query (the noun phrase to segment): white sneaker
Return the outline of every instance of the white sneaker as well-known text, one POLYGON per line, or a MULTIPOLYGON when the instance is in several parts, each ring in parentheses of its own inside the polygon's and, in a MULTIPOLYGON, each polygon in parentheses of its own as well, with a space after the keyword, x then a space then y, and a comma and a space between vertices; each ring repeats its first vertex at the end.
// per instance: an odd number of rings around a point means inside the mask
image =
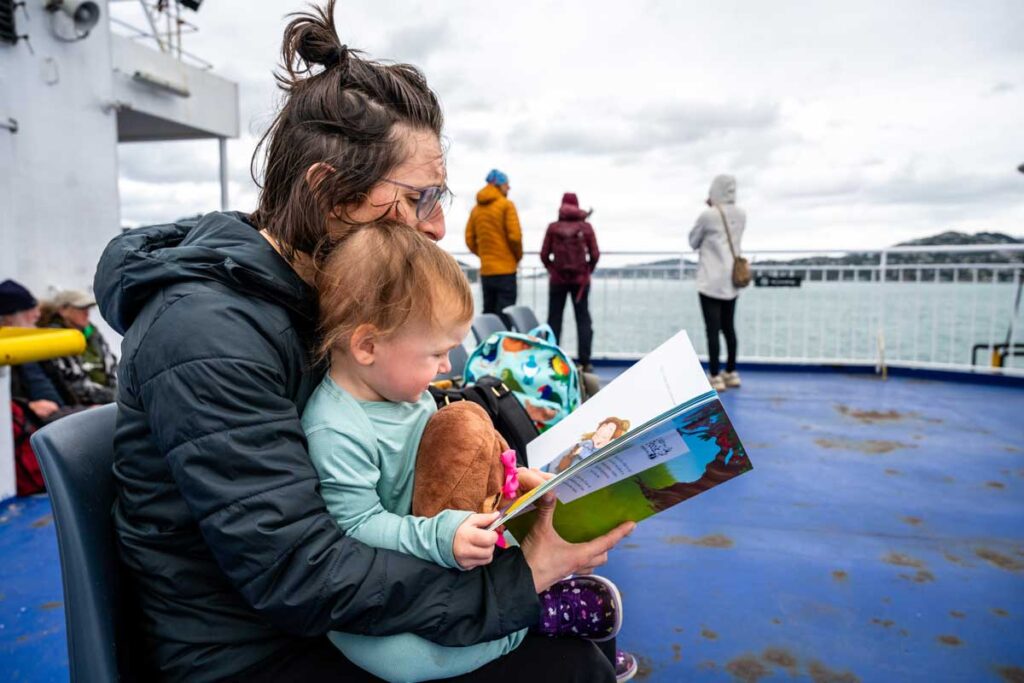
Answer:
POLYGON ((721 375, 727 388, 739 388, 741 385, 740 377, 737 371, 725 372, 721 375))
POLYGON ((720 392, 724 392, 726 389, 726 383, 722 373, 709 377, 710 384, 715 391, 720 392))

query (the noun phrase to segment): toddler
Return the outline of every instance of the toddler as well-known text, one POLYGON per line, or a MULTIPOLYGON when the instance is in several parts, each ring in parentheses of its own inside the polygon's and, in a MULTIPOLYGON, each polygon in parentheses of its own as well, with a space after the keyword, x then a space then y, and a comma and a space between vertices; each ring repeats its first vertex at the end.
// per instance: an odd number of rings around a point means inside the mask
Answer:
MULTIPOLYGON (((386 220, 357 227, 330 253, 318 273, 322 341, 318 351, 331 365, 306 407, 301 420, 328 510, 343 532, 374 547, 398 550, 450 568, 471 569, 491 562, 498 535, 486 529, 498 515, 447 509, 430 518, 411 515, 416 454, 424 427, 437 408, 426 388, 438 373, 449 371, 448 353, 466 338, 474 311, 470 287, 457 262, 433 242, 409 227, 386 220)), ((389 681, 419 681, 450 677, 469 672, 514 650, 526 637, 523 630, 503 638, 467 647, 443 647, 412 634, 378 637, 332 632, 329 638, 354 664, 389 681)), ((584 576, 561 582, 540 596, 545 617, 538 630, 549 635, 580 635, 597 641, 613 638, 621 622, 621 607, 615 586, 603 578, 584 576)))

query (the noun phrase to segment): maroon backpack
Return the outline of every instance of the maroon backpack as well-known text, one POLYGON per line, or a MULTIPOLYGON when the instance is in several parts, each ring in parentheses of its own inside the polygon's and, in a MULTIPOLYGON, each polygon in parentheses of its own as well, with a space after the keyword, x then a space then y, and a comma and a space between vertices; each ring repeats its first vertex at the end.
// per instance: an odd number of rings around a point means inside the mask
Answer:
POLYGON ((552 232, 551 252, 553 256, 553 267, 564 280, 574 282, 585 282, 590 271, 590 267, 587 258, 587 248, 584 233, 583 223, 577 222, 559 222, 552 232))
POLYGON ((30 414, 20 401, 11 400, 14 443, 14 451, 16 471, 16 488, 18 496, 25 496, 46 491, 45 483, 35 454, 30 443, 30 437, 37 429, 30 414))

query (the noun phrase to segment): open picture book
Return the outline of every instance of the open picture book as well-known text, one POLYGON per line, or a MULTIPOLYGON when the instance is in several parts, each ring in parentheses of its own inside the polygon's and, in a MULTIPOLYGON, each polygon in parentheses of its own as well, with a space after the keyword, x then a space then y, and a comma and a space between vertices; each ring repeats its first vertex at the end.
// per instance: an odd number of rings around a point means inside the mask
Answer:
POLYGON ((590 540, 626 521, 640 521, 752 469, 751 463, 715 391, 711 388, 685 330, 679 332, 615 379, 568 416, 527 444, 528 464, 556 474, 553 478, 514 501, 491 528, 504 525, 520 540, 529 529, 536 513, 532 503, 550 490, 558 497, 553 526, 570 543, 590 540))

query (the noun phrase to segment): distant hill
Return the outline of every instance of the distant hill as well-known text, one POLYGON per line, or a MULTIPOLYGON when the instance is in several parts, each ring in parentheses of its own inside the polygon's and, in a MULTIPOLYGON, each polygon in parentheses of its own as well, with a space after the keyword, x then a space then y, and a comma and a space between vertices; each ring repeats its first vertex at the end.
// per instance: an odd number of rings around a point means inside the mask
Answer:
POLYGON ((982 232, 971 234, 954 231, 948 231, 933 236, 912 240, 898 244, 897 246, 921 246, 954 245, 999 244, 1019 244, 1024 243, 1024 239, 1013 237, 1002 233, 982 232))
MULTIPOLYGON (((888 265, 901 264, 983 263, 1008 263, 1024 261, 1024 253, 993 251, 966 253, 897 253, 886 256, 888 265)), ((973 235, 955 231, 948 231, 936 235, 902 242, 894 246, 946 246, 1024 244, 1024 240, 1000 233, 980 232, 973 235)), ((757 264, 770 265, 878 265, 880 256, 876 253, 862 253, 852 252, 840 257, 815 257, 786 260, 758 260, 757 264)))
MULTIPOLYGON (((1011 253, 993 249, 992 251, 965 253, 930 253, 888 254, 887 261, 888 265, 905 264, 980 263, 1005 263, 1024 262, 1024 252, 1011 253)), ((993 232, 980 232, 973 235, 961 232, 947 231, 940 234, 899 243, 894 246, 932 246, 990 244, 995 246, 1006 244, 1024 244, 1024 239, 993 232)), ((816 266, 829 265, 878 265, 880 256, 876 253, 852 252, 839 257, 816 256, 785 260, 757 259, 756 265, 816 266)), ((613 268, 599 269, 594 276, 620 277, 627 272, 631 274, 645 268, 658 268, 666 279, 678 278, 680 263, 690 268, 697 263, 695 259, 668 258, 656 261, 613 268)))

